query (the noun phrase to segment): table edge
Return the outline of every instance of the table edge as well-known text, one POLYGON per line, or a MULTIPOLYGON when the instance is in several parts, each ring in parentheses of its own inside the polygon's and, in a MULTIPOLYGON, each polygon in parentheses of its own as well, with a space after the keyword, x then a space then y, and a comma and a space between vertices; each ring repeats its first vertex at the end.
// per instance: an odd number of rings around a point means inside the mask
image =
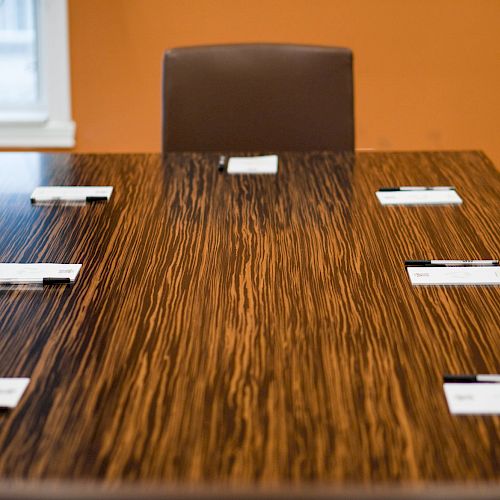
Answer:
POLYGON ((388 500, 402 498, 414 500, 419 499, 435 499, 452 498, 460 500, 495 500, 500 498, 500 482, 451 483, 424 483, 394 485, 386 484, 361 486, 354 484, 333 484, 294 486, 249 486, 241 487, 234 485, 180 485, 160 483, 143 484, 131 483, 108 484, 79 481, 4 481, 0 481, 0 500, 30 500, 35 499, 50 500, 93 500, 100 499, 107 500, 143 498, 153 500, 173 499, 174 498, 183 500, 194 499, 210 500, 236 498, 246 499, 265 498, 280 500, 285 499, 301 499, 305 498, 323 500, 329 499, 338 500, 347 498, 351 499, 388 500))

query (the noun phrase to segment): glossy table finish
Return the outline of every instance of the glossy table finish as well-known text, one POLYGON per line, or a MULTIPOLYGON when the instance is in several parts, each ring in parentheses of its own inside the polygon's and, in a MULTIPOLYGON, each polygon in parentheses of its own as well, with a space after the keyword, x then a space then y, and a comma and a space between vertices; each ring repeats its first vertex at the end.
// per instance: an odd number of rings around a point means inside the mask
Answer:
POLYGON ((0 261, 83 263, 75 286, 0 290, 0 376, 31 376, 31 384, 16 410, 0 413, 0 493, 15 485, 58 485, 85 484, 154 489, 159 496, 190 490, 282 494, 311 491, 329 497, 360 489, 368 496, 382 489, 398 494, 435 494, 438 488, 483 493, 489 498, 500 493, 500 416, 450 416, 442 389, 443 373, 500 373, 500 287, 411 287, 403 263, 405 259, 488 259, 500 257, 500 174, 487 158, 479 152, 440 153, 365 153, 354 157, 322 153, 281 155, 278 176, 231 176, 217 172, 217 154, 126 155, 0 154, 0 261), (380 187, 396 185, 455 185, 464 202, 462 206, 382 207, 373 193, 380 187), (114 185, 111 202, 78 206, 31 206, 28 194, 37 185, 79 185, 114 185))

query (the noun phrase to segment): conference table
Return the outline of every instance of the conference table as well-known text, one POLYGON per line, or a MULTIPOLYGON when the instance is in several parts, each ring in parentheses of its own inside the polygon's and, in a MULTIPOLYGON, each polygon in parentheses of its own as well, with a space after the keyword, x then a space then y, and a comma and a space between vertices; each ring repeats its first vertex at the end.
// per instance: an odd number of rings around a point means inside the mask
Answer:
POLYGON ((218 171, 217 153, 98 154, 5 153, 0 155, 0 262, 45 262, 83 264, 74 286, 5 286, 0 289, 0 377, 31 377, 30 384, 16 409, 0 412, 0 498, 304 498, 500 498, 500 416, 451 416, 443 391, 443 374, 500 373, 500 287, 491 286, 412 286, 404 267, 405 259, 498 259, 500 255, 500 173, 482 151, 450 152, 282 153, 277 175, 232 175, 218 171), (381 206, 374 193, 379 187, 404 185, 455 186, 464 203, 457 206, 381 206), (109 203, 30 204, 30 191, 42 185, 102 185, 115 187, 109 203))

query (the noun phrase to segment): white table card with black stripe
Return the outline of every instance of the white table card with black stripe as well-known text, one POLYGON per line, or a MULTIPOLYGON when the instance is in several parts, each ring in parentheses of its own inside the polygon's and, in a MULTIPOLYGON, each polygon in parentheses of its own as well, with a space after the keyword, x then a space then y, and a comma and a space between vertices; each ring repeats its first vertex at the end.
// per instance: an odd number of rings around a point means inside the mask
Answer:
POLYGON ((92 202, 107 201, 110 199, 113 189, 111 186, 45 186, 41 187, 37 187, 31 194, 31 203, 62 202, 92 202))
POLYGON ((75 280, 81 268, 81 264, 40 263, 0 263, 0 284, 5 285, 13 285, 36 284, 44 285, 67 284, 72 284, 75 280))

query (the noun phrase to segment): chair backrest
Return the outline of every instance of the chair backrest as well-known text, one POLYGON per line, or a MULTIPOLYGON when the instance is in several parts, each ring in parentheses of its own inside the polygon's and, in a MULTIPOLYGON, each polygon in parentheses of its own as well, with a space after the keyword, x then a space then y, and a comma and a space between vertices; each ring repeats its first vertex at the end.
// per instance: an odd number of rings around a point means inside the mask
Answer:
POLYGON ((163 151, 304 151, 317 150, 354 151, 352 53, 349 49, 280 44, 243 44, 178 48, 169 50, 164 54, 163 77, 163 151))

